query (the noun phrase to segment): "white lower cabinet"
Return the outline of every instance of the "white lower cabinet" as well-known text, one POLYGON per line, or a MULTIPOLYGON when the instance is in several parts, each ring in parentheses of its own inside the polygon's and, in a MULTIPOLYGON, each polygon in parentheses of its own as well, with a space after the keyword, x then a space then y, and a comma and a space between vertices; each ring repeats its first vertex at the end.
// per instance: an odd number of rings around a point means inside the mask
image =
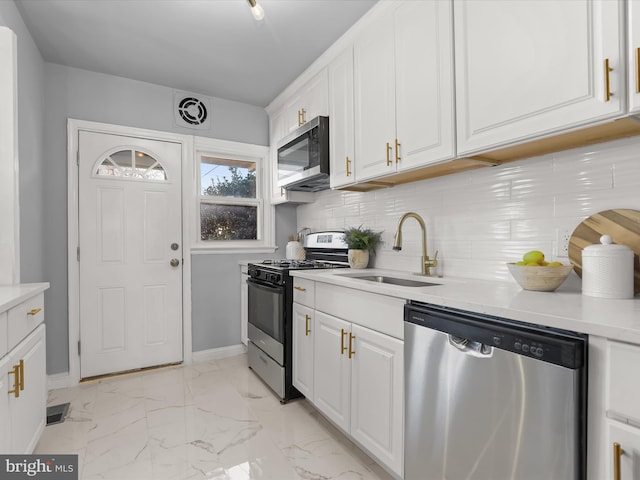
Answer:
POLYGON ((315 311, 314 359, 314 391, 313 402, 317 408, 383 464, 398 475, 402 475, 403 457, 403 341, 321 312, 315 311))
POLYGON ((3 374, 1 382, 5 393, 0 403, 0 423, 3 427, 0 437, 0 451, 18 454, 27 454, 33 451, 46 424, 46 402, 47 398, 46 373, 45 326, 41 324, 6 356, 1 361, 3 374))
POLYGON ((313 309, 294 302, 293 307, 293 344, 292 353, 294 366, 292 376, 292 383, 303 395, 309 399, 313 399, 314 385, 313 359, 314 351, 314 340, 315 332, 314 313, 313 309))
POLYGON ((609 460, 607 463, 607 478, 611 478, 614 480, 637 480, 640 476, 640 428, 636 428, 619 422, 607 420, 607 443, 610 449, 608 456, 609 460))
POLYGON ((401 478, 403 467, 404 408, 403 321, 404 300, 295 277, 294 283, 293 326, 293 385, 325 416, 380 463, 401 478))

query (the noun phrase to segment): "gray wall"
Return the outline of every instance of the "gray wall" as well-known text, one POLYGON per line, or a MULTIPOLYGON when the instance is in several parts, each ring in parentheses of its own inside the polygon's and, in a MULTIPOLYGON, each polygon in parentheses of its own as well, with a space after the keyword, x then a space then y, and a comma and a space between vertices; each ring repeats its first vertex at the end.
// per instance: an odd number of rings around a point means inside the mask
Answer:
MULTIPOLYGON (((195 131, 174 126, 172 113, 173 90, 162 86, 46 63, 44 69, 45 81, 45 116, 44 143, 47 153, 44 171, 46 201, 43 205, 46 237, 45 250, 46 280, 52 283, 47 307, 48 339, 48 373, 68 372, 67 213, 67 171, 66 134, 67 118, 108 123, 264 145, 268 145, 268 117, 263 108, 216 98, 212 99, 212 126, 210 131, 195 131)), ((236 344, 240 342, 239 303, 240 272, 238 263, 242 255, 216 255, 193 255, 192 296, 194 351, 236 344)), ((278 209, 284 215, 285 223, 295 225, 295 212, 290 209, 278 209)))

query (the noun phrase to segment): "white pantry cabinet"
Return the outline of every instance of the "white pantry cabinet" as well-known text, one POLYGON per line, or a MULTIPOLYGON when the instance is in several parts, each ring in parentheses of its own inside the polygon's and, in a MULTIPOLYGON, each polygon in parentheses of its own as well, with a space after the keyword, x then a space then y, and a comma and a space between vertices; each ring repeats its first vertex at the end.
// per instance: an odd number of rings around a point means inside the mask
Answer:
POLYGON ((500 0, 454 0, 455 57, 457 120, 457 155, 461 156, 522 142, 537 137, 621 116, 626 112, 624 86, 626 81, 623 26, 624 6, 622 2, 606 0, 580 0, 561 2, 526 0, 507 2, 500 0))
POLYGON ((355 41, 354 50, 355 135, 355 175, 358 182, 447 160, 454 157, 453 50, 451 1, 446 0, 426 2, 390 2, 392 9, 389 15, 380 15, 365 28, 355 41))
POLYGON ((628 88, 629 108, 630 112, 640 112, 640 0, 629 0, 627 12, 628 44, 628 88))
POLYGON ((354 184, 356 180, 354 170, 355 154, 354 139, 355 135, 354 124, 354 88, 353 65, 353 49, 351 45, 328 66, 329 84, 329 118, 330 166, 330 188, 336 188, 354 184))

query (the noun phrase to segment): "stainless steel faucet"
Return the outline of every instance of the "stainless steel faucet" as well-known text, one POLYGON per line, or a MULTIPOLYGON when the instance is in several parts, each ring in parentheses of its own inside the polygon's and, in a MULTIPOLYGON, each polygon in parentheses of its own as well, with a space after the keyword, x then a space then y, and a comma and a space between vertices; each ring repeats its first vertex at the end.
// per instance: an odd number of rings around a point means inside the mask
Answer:
POLYGON ((395 235, 393 250, 400 251, 402 248, 402 226, 405 220, 410 217, 415 218, 421 227, 422 235, 422 246, 421 269, 422 275, 431 276, 430 268, 435 268, 437 265, 437 250, 433 259, 429 259, 427 252, 427 236, 425 223, 418 213, 408 212, 401 217, 395 235))

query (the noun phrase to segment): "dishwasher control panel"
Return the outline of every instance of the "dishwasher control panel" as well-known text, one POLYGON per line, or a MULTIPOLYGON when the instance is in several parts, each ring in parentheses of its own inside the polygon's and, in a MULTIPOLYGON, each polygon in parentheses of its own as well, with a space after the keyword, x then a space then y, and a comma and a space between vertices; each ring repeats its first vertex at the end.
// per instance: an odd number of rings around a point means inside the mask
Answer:
POLYGON ((528 357, 573 369, 581 368, 586 362, 586 335, 520 322, 513 320, 433 305, 418 306, 410 303, 405 306, 405 321, 443 332, 455 337, 457 345, 463 340, 479 343, 528 357))

